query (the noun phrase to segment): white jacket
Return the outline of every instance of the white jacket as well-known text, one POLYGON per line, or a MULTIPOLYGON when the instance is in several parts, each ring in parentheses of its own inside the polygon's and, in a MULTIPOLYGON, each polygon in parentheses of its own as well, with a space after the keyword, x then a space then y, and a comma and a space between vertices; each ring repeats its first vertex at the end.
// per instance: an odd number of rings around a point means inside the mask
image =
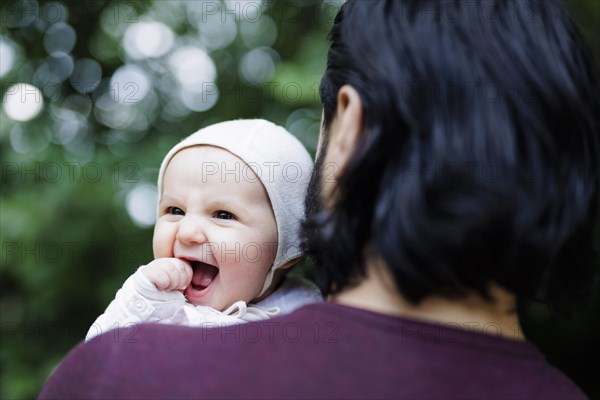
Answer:
POLYGON ((127 279, 103 314, 99 316, 90 328, 84 340, 88 341, 101 334, 113 329, 127 327, 136 324, 150 322, 199 327, 216 327, 261 320, 270 318, 276 315, 287 314, 304 305, 323 301, 320 291, 315 284, 305 279, 297 277, 287 277, 280 287, 269 296, 255 304, 247 304, 243 301, 238 301, 222 312, 206 306, 196 306, 187 302, 183 294, 178 291, 167 292, 158 290, 143 274, 139 268, 134 274, 127 279))

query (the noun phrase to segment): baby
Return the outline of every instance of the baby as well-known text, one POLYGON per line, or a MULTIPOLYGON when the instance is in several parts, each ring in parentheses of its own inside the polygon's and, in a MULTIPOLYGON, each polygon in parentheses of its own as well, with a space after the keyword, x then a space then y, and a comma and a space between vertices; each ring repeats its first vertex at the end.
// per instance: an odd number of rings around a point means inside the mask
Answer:
POLYGON ((265 319, 281 313, 288 313, 305 304, 322 301, 318 287, 306 280, 286 277, 284 272, 301 258, 298 235, 299 223, 303 215, 304 198, 312 167, 312 160, 300 142, 284 129, 264 120, 236 120, 212 125, 189 136, 170 150, 161 165, 158 181, 159 204, 153 239, 154 260, 138 269, 124 284, 106 310, 93 324, 86 337, 86 341, 111 329, 144 322, 157 322, 193 326, 213 326, 265 319))

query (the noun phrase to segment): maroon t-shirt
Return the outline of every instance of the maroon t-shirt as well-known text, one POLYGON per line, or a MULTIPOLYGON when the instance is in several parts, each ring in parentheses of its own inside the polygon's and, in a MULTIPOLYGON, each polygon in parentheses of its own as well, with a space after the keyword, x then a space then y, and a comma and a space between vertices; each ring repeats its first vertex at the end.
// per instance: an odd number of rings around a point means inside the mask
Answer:
POLYGON ((270 320, 226 327, 206 329, 150 324, 108 332, 89 343, 80 345, 69 354, 43 388, 39 398, 284 398, 390 398, 429 399, 433 398, 585 399, 585 395, 565 376, 546 362, 543 355, 531 344, 497 337, 499 327, 493 324, 481 328, 488 334, 475 333, 474 324, 458 326, 438 325, 384 315, 331 303, 322 303, 304 307, 291 314, 270 320))

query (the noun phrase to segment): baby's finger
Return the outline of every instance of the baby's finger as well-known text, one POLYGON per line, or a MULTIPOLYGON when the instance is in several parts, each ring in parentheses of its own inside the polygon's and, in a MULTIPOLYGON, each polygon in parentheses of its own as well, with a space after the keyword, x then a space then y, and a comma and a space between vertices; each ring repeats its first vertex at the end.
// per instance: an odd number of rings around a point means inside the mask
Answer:
POLYGON ((172 263, 170 266, 169 270, 169 274, 171 278, 171 283, 168 290, 177 290, 180 285, 181 277, 181 273, 180 271, 181 267, 178 263, 176 264, 172 263))
POLYGON ((153 282, 158 290, 168 290, 168 288, 171 284, 171 278, 167 272, 160 268, 155 268, 147 270, 149 271, 147 276, 151 282, 153 282))
POLYGON ((188 286, 190 281, 191 281, 192 269, 188 262, 181 260, 177 260, 179 261, 178 266, 179 277, 179 281, 176 289, 180 290, 184 290, 188 286))
POLYGON ((185 276, 185 285, 184 290, 187 286, 191 285, 191 281, 193 277, 193 269, 190 265, 186 265, 186 268, 184 268, 185 276))
POLYGON ((170 291, 173 284, 173 280, 176 279, 176 274, 172 273, 174 268, 170 261, 163 259, 153 265, 153 272, 154 282, 158 290, 170 291))
POLYGON ((171 282, 167 290, 178 290, 184 284, 185 276, 184 270, 185 266, 184 262, 180 260, 175 258, 170 258, 168 264, 165 269, 168 273, 171 278, 171 282))

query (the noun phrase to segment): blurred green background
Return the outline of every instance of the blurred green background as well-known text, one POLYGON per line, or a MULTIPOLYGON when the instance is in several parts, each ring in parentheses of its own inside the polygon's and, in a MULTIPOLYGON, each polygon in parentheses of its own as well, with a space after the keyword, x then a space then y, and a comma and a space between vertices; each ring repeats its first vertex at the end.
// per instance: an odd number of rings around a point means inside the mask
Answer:
MULTIPOLYGON (((164 155, 180 139, 206 125, 228 119, 262 117, 289 128, 314 155, 320 115, 317 84, 324 69, 327 47, 326 35, 341 4, 337 1, 42 1, 3 2, 0 11, 0 80, 2 101, 0 141, 2 171, 1 202, 0 398, 5 399, 33 398, 51 371, 75 344, 82 340, 91 323, 102 312, 124 280, 140 265, 150 261, 158 166, 164 155)), ((542 305, 523 306, 522 317, 526 335, 542 349, 556 366, 568 374, 591 397, 600 398, 596 372, 585 362, 597 363, 599 309, 597 305, 567 318, 550 314, 542 305)), ((600 2, 593 0, 569 1, 574 17, 599 57, 600 53, 600 2)))

